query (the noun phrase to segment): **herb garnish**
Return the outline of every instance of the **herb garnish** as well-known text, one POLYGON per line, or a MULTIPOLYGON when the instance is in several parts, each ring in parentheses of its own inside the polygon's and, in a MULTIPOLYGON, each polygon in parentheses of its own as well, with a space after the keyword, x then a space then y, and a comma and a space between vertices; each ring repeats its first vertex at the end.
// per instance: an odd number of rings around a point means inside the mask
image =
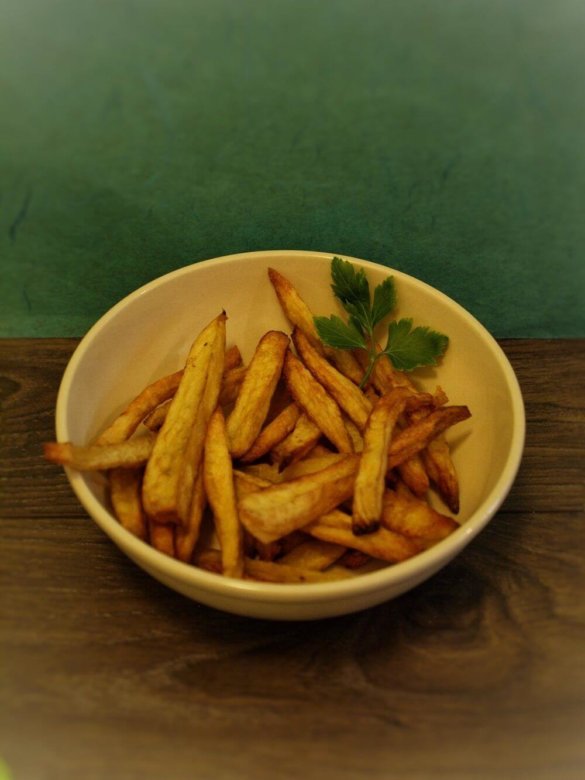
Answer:
POLYGON ((319 335, 323 342, 331 347, 343 349, 364 349, 368 353, 369 361, 361 386, 366 384, 377 359, 383 355, 388 357, 396 369, 409 371, 422 366, 435 365, 447 348, 449 340, 447 336, 423 326, 413 327, 412 319, 405 318, 389 322, 387 342, 382 351, 377 350, 374 329, 396 307, 396 292, 393 277, 388 277, 375 288, 372 302, 368 280, 363 269, 358 270, 348 261, 334 256, 331 264, 332 290, 350 317, 346 323, 337 315, 315 317, 314 321, 319 335))

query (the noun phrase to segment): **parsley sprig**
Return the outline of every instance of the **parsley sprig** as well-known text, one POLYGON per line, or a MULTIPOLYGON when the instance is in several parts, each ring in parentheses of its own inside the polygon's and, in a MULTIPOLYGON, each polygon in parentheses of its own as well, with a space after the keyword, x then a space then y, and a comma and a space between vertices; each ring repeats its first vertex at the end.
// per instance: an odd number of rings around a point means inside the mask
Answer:
POLYGON ((396 369, 410 371, 420 366, 436 365, 448 346, 448 337, 425 326, 413 327, 413 319, 406 318, 391 321, 388 326, 387 344, 382 351, 377 350, 374 332, 377 326, 392 312, 396 305, 396 291, 393 277, 387 278, 375 288, 372 301, 368 280, 363 269, 357 269, 348 261, 334 256, 331 264, 332 290, 349 316, 347 323, 337 315, 315 317, 314 322, 321 340, 330 347, 345 349, 363 348, 368 353, 369 361, 361 386, 367 383, 377 359, 386 354, 396 369))

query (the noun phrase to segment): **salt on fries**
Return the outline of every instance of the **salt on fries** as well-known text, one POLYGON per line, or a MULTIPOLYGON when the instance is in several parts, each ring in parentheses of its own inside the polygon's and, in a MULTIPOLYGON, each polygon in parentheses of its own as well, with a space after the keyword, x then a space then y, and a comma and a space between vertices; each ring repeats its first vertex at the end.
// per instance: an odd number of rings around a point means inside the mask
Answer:
POLYGON ((112 510, 124 528, 166 555, 224 576, 280 583, 328 582, 354 576, 361 570, 406 560, 444 539, 459 526, 456 520, 433 507, 429 499, 434 489, 452 514, 459 512, 459 483, 444 431, 471 416, 468 407, 450 405, 442 388, 432 394, 418 390, 410 376, 394 368, 386 355, 379 356, 363 389, 367 358, 364 350, 336 349, 320 342, 312 313, 292 283, 276 270, 269 268, 269 278, 292 332, 269 331, 260 339, 247 366, 236 344, 226 348, 226 313, 222 311, 196 336, 182 368, 147 385, 89 446, 52 442, 43 445, 47 460, 78 470, 106 473, 112 510))

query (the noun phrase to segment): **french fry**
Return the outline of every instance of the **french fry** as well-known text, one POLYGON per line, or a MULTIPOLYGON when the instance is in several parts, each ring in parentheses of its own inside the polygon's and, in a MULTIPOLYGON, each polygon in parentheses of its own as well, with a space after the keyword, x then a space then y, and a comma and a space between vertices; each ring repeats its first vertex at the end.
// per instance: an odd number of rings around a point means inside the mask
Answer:
POLYGON ((142 466, 133 468, 121 468, 111 469, 108 473, 108 478, 111 502, 114 513, 123 527, 138 538, 144 540, 148 539, 148 528, 145 514, 142 506, 141 495, 141 489, 143 470, 142 466))
POLYGON ((252 535, 264 542, 270 542, 280 538, 304 526, 349 498, 352 494, 358 457, 353 455, 349 455, 342 460, 315 473, 303 476, 289 482, 282 482, 258 492, 251 493, 241 498, 238 503, 240 520, 252 535))
POLYGON ((346 547, 316 539, 307 539, 279 559, 279 563, 311 570, 322 570, 326 569, 341 558, 346 553, 346 547))
POLYGON ((401 477, 415 495, 422 497, 426 495, 430 487, 430 480, 421 453, 417 453, 404 461, 397 467, 401 477))
POLYGON ((399 483, 396 490, 386 490, 383 497, 382 524, 388 529, 416 539, 426 546, 430 546, 445 538, 460 526, 455 520, 434 510, 428 503, 417 498, 399 483))
POLYGON ((300 360, 289 350, 286 355, 284 363, 284 376, 291 394, 297 403, 320 429, 327 439, 341 452, 349 453, 353 451, 353 446, 345 425, 338 405, 300 360))
POLYGON ((297 328, 293 332, 293 342, 302 361, 318 381, 336 401, 338 405, 360 430, 363 431, 372 408, 371 403, 358 386, 340 372, 323 357, 318 352, 304 333, 297 328))
POLYGON ((138 436, 116 444, 80 446, 67 442, 48 442, 43 444, 44 458, 50 462, 82 471, 105 471, 116 468, 129 468, 142 465, 147 462, 153 450, 156 439, 150 434, 138 436))
POLYGON ((451 426, 468 418, 472 415, 466 405, 442 407, 435 410, 422 420, 400 431, 392 441, 390 445, 387 468, 391 469, 425 448, 431 440, 451 426))
POLYGON ((363 371, 352 353, 346 350, 335 349, 325 346, 321 341, 315 326, 313 314, 292 283, 282 274, 271 267, 268 271, 269 277, 284 313, 290 323, 304 333, 318 352, 332 361, 340 372, 355 383, 359 384, 363 376, 363 371))
MULTIPOLYGON (((233 346, 225 353, 224 372, 219 401, 220 405, 227 406, 235 401, 240 388, 246 373, 246 368, 238 364, 233 365, 237 359, 241 362, 241 354, 238 348, 233 346)), ((143 420, 143 424, 149 429, 153 431, 158 431, 162 425, 168 412, 172 397, 157 405, 143 420)), ((182 376, 182 370, 176 374, 182 376)))
POLYGON ((316 538, 360 551, 376 559, 393 563, 405 560, 412 557, 422 550, 421 545, 414 540, 383 527, 369 534, 357 536, 353 533, 351 516, 339 510, 333 510, 305 526, 304 530, 312 536, 316 538))
POLYGON ((459 514, 460 504, 460 492, 458 476, 451 457, 450 447, 444 435, 440 434, 429 442, 427 446, 422 452, 422 457, 428 474, 450 511, 455 514, 459 514))
MULTIPOLYGON (((285 584, 330 582, 354 576, 351 571, 344 570, 340 567, 331 568, 327 571, 319 571, 312 569, 272 562, 253 559, 246 557, 244 561, 245 574, 248 579, 285 584)), ((199 567, 215 573, 221 573, 221 561, 219 551, 212 549, 208 549, 197 554, 194 562, 199 567)))
POLYGON ((154 549, 170 557, 175 557, 175 527, 172 525, 163 524, 152 520, 152 518, 148 518, 149 535, 150 543, 154 549))
POLYGON ((213 513, 215 526, 221 550, 222 570, 224 575, 237 578, 243 576, 243 531, 238 515, 231 457, 229 451, 229 443, 225 421, 221 408, 217 407, 210 420, 205 441, 205 451, 203 465, 203 480, 208 501, 213 513))
POLYGON ((303 458, 312 451, 322 437, 322 433, 320 429, 305 413, 301 413, 296 423, 294 428, 288 436, 274 447, 272 449, 269 454, 271 461, 281 467, 294 463, 303 458))
POLYGON ((224 369, 225 355, 226 323, 226 317, 220 317, 218 321, 211 348, 205 385, 182 456, 182 464, 177 486, 176 503, 178 516, 183 526, 188 524, 195 483, 203 454, 205 438, 208 424, 218 402, 224 369))
POLYGON ((222 383, 219 400, 219 404, 223 407, 228 407, 236 401, 247 372, 247 367, 243 366, 237 366, 225 372, 222 383))
POLYGON ((305 475, 315 473, 335 463, 337 463, 347 457, 345 454, 336 452, 328 452, 314 455, 312 451, 308 456, 289 465, 280 472, 282 481, 289 481, 305 475))
POLYGON ((233 409, 227 419, 226 428, 232 456, 238 458, 245 454, 250 448, 258 435, 267 416, 271 400, 282 372, 284 358, 290 338, 280 331, 269 331, 261 339, 251 360, 233 409))
POLYGON ((146 468, 143 483, 143 501, 146 513, 154 520, 163 523, 180 523, 177 504, 179 483, 183 473, 183 459, 206 387, 208 371, 215 341, 223 333, 225 338, 225 320, 226 316, 223 312, 203 329, 191 347, 180 384, 174 396, 164 423, 157 436, 154 448, 146 468))
POLYGON ((193 487, 189 511, 186 521, 182 526, 178 525, 175 530, 175 545, 176 555, 178 559, 184 562, 190 562, 195 548, 199 539, 200 531, 207 500, 203 482, 203 472, 201 468, 197 474, 193 487))
POLYGON ((162 426, 165 420, 173 398, 170 398, 155 407, 142 421, 144 426, 153 432, 158 432, 162 426))
POLYGON ((355 534, 371 533, 379 527, 382 510, 382 500, 385 484, 389 445, 396 422, 405 407, 405 390, 394 390, 380 398, 369 416, 364 432, 364 443, 355 482, 352 512, 352 529, 355 534))
POLYGON ((261 458, 269 452, 287 437, 294 429, 301 412, 296 403, 290 403, 269 423, 261 430, 256 439, 250 448, 240 459, 242 463, 250 463, 261 458))
POLYGON ((98 445, 115 444, 129 439, 136 430, 144 418, 152 412, 155 408, 175 394, 183 374, 182 370, 166 376, 154 382, 144 389, 106 429, 97 437, 94 444, 98 445))

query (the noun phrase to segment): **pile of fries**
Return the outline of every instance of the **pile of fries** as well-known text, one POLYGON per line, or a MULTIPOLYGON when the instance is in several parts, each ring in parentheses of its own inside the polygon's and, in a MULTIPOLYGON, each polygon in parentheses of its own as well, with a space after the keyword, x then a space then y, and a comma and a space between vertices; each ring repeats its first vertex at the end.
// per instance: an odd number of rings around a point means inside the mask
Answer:
POLYGON ((181 561, 230 577, 285 583, 320 582, 350 577, 381 565, 398 563, 441 541, 459 526, 455 519, 432 508, 428 497, 435 491, 453 516, 459 511, 459 484, 444 431, 471 416, 468 407, 451 405, 441 387, 431 394, 417 389, 409 375, 395 370, 386 356, 380 356, 363 390, 365 354, 325 346, 318 338, 311 311, 289 280, 272 268, 269 277, 292 332, 270 331, 263 335, 246 366, 237 345, 226 347, 226 315, 223 311, 202 330, 193 343, 183 368, 148 385, 88 447, 50 441, 43 446, 46 459, 78 470, 103 472, 107 477, 112 510, 123 527, 158 550, 181 561))

